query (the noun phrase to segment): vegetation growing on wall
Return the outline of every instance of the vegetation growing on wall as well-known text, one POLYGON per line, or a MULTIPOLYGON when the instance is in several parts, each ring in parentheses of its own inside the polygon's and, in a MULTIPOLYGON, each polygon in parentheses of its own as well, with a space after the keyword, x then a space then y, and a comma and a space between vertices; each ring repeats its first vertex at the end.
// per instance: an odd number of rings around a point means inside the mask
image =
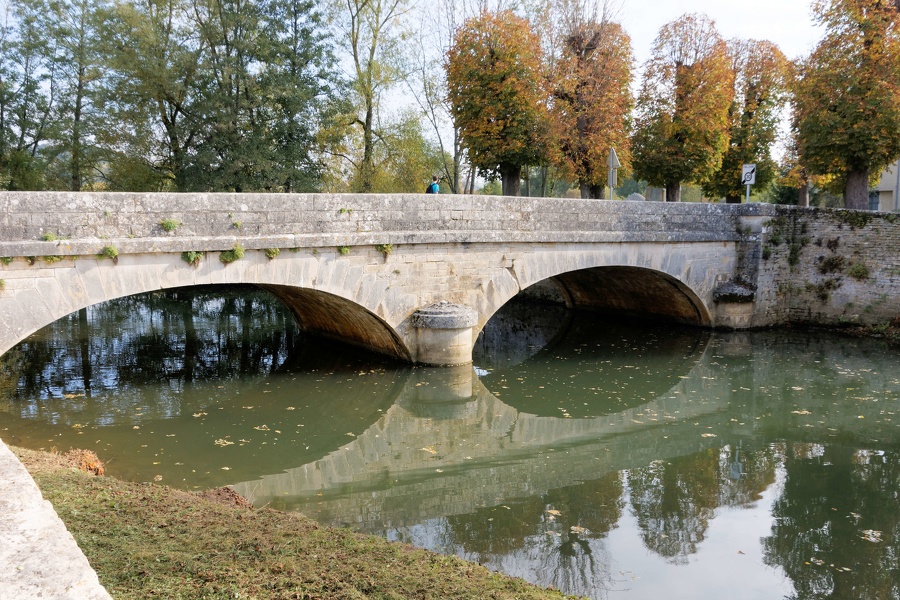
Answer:
POLYGON ((243 258, 245 254, 245 250, 239 242, 230 250, 224 251, 220 253, 219 258, 220 262, 227 265, 243 258))
POLYGON ((200 262, 205 253, 206 252, 200 251, 186 251, 181 253, 181 259, 186 262, 190 265, 196 267, 200 262))

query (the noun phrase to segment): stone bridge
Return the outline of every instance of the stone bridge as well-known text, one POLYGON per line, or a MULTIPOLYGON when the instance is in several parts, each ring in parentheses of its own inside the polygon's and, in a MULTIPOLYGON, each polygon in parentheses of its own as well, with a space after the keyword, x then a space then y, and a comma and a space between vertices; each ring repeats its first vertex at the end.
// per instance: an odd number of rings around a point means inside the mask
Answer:
POLYGON ((44 326, 75 310, 114 298, 165 289, 197 285, 254 284, 268 290, 288 306, 303 329, 415 363, 439 365, 468 364, 477 333, 502 305, 528 287, 574 307, 639 318, 665 320, 705 327, 740 329, 803 320, 835 323, 845 319, 876 322, 899 314, 900 258, 877 258, 871 249, 900 240, 900 227, 888 213, 862 218, 852 211, 794 210, 759 204, 728 205, 469 196, 222 194, 51 193, 0 193, 0 354, 44 326), (854 265, 866 277, 846 276, 854 265))

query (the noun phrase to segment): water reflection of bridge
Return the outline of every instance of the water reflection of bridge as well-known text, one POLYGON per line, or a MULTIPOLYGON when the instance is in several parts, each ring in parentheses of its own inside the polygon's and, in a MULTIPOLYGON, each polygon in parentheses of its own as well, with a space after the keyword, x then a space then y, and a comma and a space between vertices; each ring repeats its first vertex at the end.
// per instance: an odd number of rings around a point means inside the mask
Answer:
POLYGON ((593 418, 542 417, 519 412, 490 393, 469 369, 455 370, 443 387, 436 386, 433 377, 410 380, 399 399, 378 422, 348 444, 307 465, 235 485, 236 490, 260 505, 300 509, 317 520, 350 524, 368 530, 399 526, 442 515, 467 513, 502 499, 529 496, 656 460, 690 453, 722 443, 713 437, 703 437, 706 419, 727 406, 727 396, 700 390, 715 384, 698 372, 656 400, 621 412, 593 418))
POLYGON ((715 349, 700 350, 684 367, 678 383, 652 401, 610 414, 587 418, 537 416, 520 411, 493 395, 469 369, 447 372, 443 385, 421 370, 406 383, 394 405, 380 419, 351 442, 308 464, 234 486, 257 504, 299 510, 322 522, 347 524, 370 531, 412 524, 440 516, 470 513, 479 508, 601 478, 606 474, 692 454, 764 433, 765 438, 807 442, 840 438, 845 443, 896 446, 893 417, 900 401, 895 394, 884 394, 897 379, 888 373, 870 373, 865 356, 848 346, 840 355, 823 355, 818 343, 786 350, 799 363, 795 372, 782 369, 786 356, 768 351, 765 339, 778 346, 777 336, 757 333, 753 348, 746 333, 719 340, 715 349), (798 381, 815 381, 817 372, 824 371, 823 377, 845 377, 859 395, 877 398, 837 411, 830 397, 799 389, 798 381), (868 383, 861 385, 856 373, 867 371, 868 383), (722 362, 729 363, 723 375, 722 362))

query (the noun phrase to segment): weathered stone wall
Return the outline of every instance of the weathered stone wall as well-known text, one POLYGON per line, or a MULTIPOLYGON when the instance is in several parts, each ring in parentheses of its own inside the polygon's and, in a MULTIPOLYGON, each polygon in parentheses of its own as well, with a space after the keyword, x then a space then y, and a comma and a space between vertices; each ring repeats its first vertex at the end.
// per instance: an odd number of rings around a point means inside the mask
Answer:
POLYGON ((771 216, 766 219, 762 238, 758 280, 756 321, 760 324, 792 322, 825 325, 839 325, 849 323, 870 324, 883 323, 900 315, 900 215, 887 213, 780 207, 771 207, 771 216))
POLYGON ((131 253, 183 250, 226 250, 239 240, 246 248, 343 246, 380 244, 509 242, 736 241, 736 220, 743 207, 635 202, 603 202, 575 199, 506 198, 476 196, 374 195, 190 194, 74 193, 55 192, 39 193, 0 193, 0 256, 96 253, 108 241, 115 241, 120 252, 131 253), (171 219, 180 225, 172 232, 165 232, 160 223, 171 219), (63 239, 50 242, 40 240, 48 233, 63 239))

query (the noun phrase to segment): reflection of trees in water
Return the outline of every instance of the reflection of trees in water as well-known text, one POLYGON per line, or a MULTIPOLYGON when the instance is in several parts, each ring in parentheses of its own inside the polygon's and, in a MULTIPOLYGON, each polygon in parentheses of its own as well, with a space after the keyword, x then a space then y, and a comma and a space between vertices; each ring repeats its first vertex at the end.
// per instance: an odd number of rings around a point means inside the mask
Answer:
POLYGON ((895 600, 900 598, 900 514, 898 510, 898 491, 900 487, 900 453, 892 451, 882 453, 859 450, 846 446, 791 443, 785 445, 783 455, 785 479, 784 492, 775 503, 773 510, 774 522, 771 536, 763 540, 766 564, 780 566, 794 583, 796 599, 812 599, 895 600))
POLYGON ((630 470, 627 475, 632 509, 637 519, 643 541, 646 547, 672 563, 686 565, 689 555, 696 553, 704 539, 716 509, 725 506, 749 506, 758 499, 761 493, 774 481, 776 464, 772 451, 768 449, 755 452, 741 452, 741 476, 737 478, 734 451, 727 447, 722 449, 709 449, 696 454, 653 463, 646 467, 630 470))
POLYGON ((543 582, 570 593, 586 593, 610 587, 609 556, 596 557, 595 546, 617 525, 624 507, 623 482, 617 471, 579 485, 549 491, 545 494, 506 505, 481 509, 473 513, 447 517, 442 547, 458 547, 465 557, 480 563, 501 563, 504 557, 519 553, 527 554, 543 582), (541 544, 533 545, 534 538, 543 539, 541 544))
POLYGON ((18 396, 31 398, 83 393, 104 389, 137 387, 149 381, 168 381, 176 387, 194 381, 231 378, 239 375, 272 372, 289 359, 297 329, 285 308, 257 289, 240 287, 208 290, 189 289, 158 292, 116 299, 68 315, 22 342, 16 349, 31 368, 22 371, 18 381, 18 396))

